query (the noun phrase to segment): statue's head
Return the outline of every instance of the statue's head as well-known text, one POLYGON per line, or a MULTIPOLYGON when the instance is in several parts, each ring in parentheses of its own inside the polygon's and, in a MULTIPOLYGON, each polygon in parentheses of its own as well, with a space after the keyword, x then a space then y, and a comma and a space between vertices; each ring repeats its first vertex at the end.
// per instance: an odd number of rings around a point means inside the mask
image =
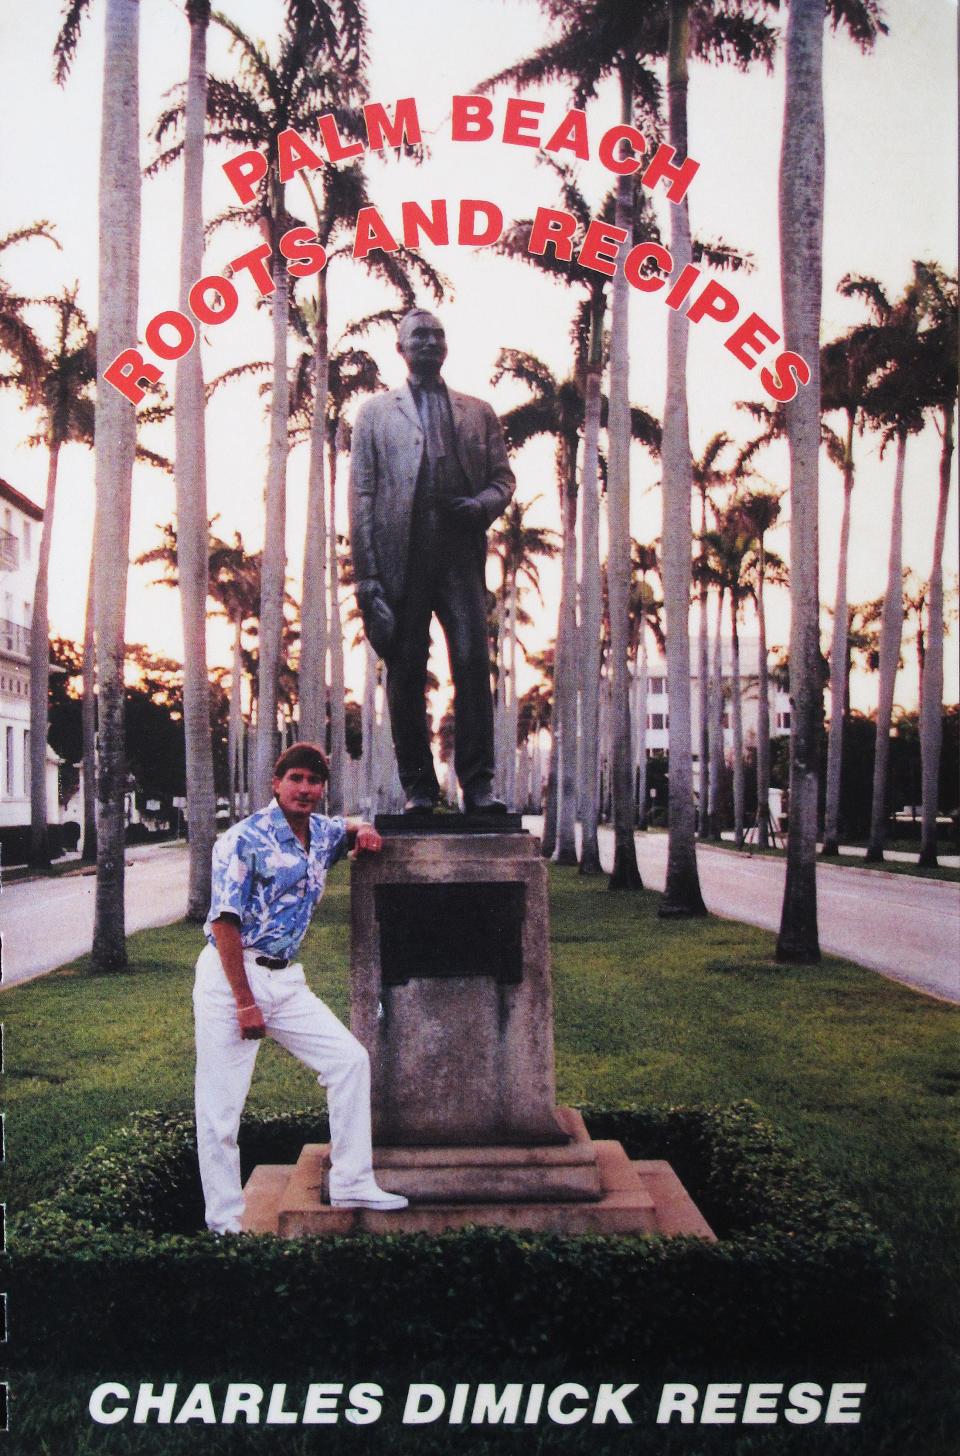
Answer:
POLYGON ((398 333, 397 348, 411 372, 423 375, 438 373, 447 355, 447 347, 443 326, 437 317, 427 310, 416 309, 407 313, 401 321, 398 333))

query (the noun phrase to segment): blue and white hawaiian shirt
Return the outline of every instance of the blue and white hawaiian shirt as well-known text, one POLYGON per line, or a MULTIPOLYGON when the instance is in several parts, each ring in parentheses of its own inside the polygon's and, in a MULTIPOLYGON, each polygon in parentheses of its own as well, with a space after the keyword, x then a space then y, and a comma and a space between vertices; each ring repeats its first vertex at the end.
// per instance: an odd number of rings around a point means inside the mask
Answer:
POLYGON ((242 946, 277 959, 293 959, 307 930, 314 908, 322 895, 328 869, 347 853, 347 830, 344 818, 310 815, 309 851, 304 850, 275 799, 270 804, 228 829, 217 841, 213 849, 211 908, 203 929, 209 942, 213 944, 212 922, 225 913, 239 918, 242 946))

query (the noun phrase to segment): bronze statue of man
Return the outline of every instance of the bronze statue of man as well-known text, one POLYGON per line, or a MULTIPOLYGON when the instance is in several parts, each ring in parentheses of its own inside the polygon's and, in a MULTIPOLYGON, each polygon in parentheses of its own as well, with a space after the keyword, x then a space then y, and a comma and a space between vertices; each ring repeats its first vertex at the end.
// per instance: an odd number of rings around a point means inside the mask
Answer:
POLYGON ((495 762, 485 584, 486 530, 506 507, 516 486, 499 423, 489 403, 447 389, 439 373, 447 352, 443 326, 430 312, 414 310, 400 324, 397 347, 409 370, 405 387, 373 397, 360 408, 353 434, 350 483, 350 526, 357 599, 369 642, 386 663, 388 704, 400 779, 406 795, 405 813, 430 813, 439 797, 426 710, 426 677, 431 619, 436 612, 447 641, 455 694, 455 766, 468 812, 499 813, 505 808, 492 791, 495 762))

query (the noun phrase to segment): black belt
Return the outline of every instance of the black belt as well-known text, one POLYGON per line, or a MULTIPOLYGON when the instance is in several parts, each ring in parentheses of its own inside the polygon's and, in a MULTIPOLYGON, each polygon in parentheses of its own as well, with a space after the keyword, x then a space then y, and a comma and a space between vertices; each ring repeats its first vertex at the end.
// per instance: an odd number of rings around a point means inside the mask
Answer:
POLYGON ((255 957, 255 963, 270 970, 281 970, 287 967, 291 962, 287 959, 277 959, 266 956, 259 955, 255 957))

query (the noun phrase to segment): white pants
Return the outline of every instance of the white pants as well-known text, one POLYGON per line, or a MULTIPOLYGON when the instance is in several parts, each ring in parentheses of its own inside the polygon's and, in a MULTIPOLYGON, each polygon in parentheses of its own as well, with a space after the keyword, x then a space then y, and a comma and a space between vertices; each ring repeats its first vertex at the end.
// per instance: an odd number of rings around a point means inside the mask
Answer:
MULTIPOLYGON (((302 965, 295 963, 278 972, 257 965, 254 952, 244 952, 244 965, 253 996, 263 1014, 268 1034, 314 1071, 327 1090, 331 1138, 330 1193, 336 1197, 368 1195, 374 1186, 372 1167, 369 1058, 366 1049, 306 985, 302 965)), ((194 998, 197 1061, 195 1087, 198 1157, 206 1207, 206 1226, 214 1232, 240 1232, 243 1207, 237 1134, 260 1042, 241 1037, 234 998, 215 947, 208 944, 198 957, 194 998)))

